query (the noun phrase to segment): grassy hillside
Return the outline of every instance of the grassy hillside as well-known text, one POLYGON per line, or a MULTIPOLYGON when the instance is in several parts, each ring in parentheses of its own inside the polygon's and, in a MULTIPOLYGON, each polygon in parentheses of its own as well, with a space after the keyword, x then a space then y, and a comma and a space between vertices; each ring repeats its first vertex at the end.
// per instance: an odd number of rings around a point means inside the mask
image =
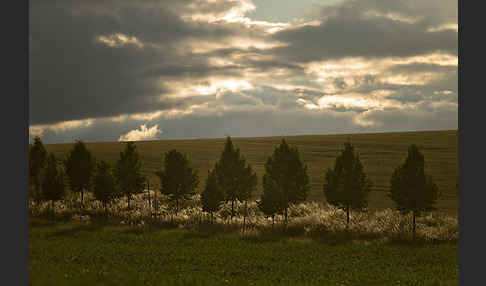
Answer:
MULTIPOLYGON (((417 144, 424 154, 426 162, 426 171, 433 176, 443 194, 438 203, 439 208, 450 213, 457 213, 457 204, 458 192, 456 185, 458 181, 457 156, 457 130, 452 131, 432 131, 362 134, 291 136, 285 137, 289 143, 297 146, 308 168, 312 190, 308 200, 325 201, 322 189, 324 171, 333 166, 335 158, 345 142, 349 140, 360 154, 365 170, 375 184, 374 189, 370 196, 370 208, 376 208, 393 207, 393 202, 385 196, 389 185, 389 181, 394 167, 403 162, 407 154, 407 147, 412 143, 417 144)), ((208 169, 212 167, 222 151, 224 144, 224 138, 216 139, 201 139, 146 141, 136 143, 144 164, 144 170, 150 179, 151 186, 158 188, 159 184, 158 179, 154 173, 161 166, 163 153, 175 148, 179 151, 186 153, 190 159, 192 166, 197 169, 201 180, 199 188, 203 188, 208 169)), ((271 155, 276 145, 281 141, 282 137, 258 137, 254 138, 233 138, 234 145, 241 150, 257 173, 259 181, 258 194, 261 190, 261 180, 264 170, 264 164, 267 157, 271 155)), ((101 142, 97 143, 87 143, 87 147, 91 150, 96 158, 106 160, 113 163, 119 158, 120 151, 124 148, 124 144, 120 142, 101 142)), ((47 144, 46 149, 55 153, 57 157, 62 158, 72 148, 73 144, 47 144)))

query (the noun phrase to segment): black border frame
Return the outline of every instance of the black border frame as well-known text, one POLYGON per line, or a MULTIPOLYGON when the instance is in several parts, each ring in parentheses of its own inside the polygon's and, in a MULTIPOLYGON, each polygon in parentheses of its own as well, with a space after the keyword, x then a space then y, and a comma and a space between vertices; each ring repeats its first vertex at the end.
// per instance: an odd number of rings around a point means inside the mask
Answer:
MULTIPOLYGON (((8 158, 2 165, 3 179, 7 181, 7 186, 3 188, 2 205, 1 211, 6 225, 3 226, 2 245, 3 250, 2 285, 29 285, 29 226, 27 201, 28 197, 28 163, 29 79, 28 68, 29 43, 27 35, 29 28, 29 0, 26 1, 11 1, 3 7, 2 27, 5 35, 10 36, 2 40, 4 79, 2 83, 6 85, 3 96, 4 100, 2 118, 6 128, 3 133, 2 147, 8 158)), ((458 129, 459 226, 459 285, 480 285, 480 281, 484 280, 482 260, 482 249, 486 236, 482 235, 483 217, 482 212, 484 191, 480 187, 479 179, 483 174, 483 169, 476 166, 483 157, 481 147, 485 146, 480 138, 482 129, 477 126, 483 123, 480 117, 472 117, 473 113, 480 114, 482 106, 477 100, 482 96, 480 86, 472 86, 472 84, 481 82, 480 61, 478 55, 474 53, 473 49, 482 50, 481 33, 476 33, 476 43, 470 41, 468 54, 470 71, 467 77, 469 86, 468 105, 464 105, 464 77, 464 18, 479 19, 468 27, 468 31, 472 31, 481 26, 480 8, 470 8, 467 17, 463 0, 458 0, 458 22, 459 26, 458 41, 459 70, 458 129), (465 126, 465 107, 470 119, 465 126), (466 145, 465 136, 468 131, 471 138, 466 145), (472 15, 472 11, 477 11, 478 16, 472 15)))
POLYGON ((29 250, 28 187, 28 118, 29 114, 28 93, 29 82, 28 63, 29 0, 25 1, 12 1, 7 5, 3 5, 1 26, 3 31, 2 35, 7 36, 2 39, 3 73, 2 87, 3 91, 2 97, 3 101, 1 119, 5 126, 1 142, 7 158, 2 165, 2 180, 8 184, 2 186, 1 208, 3 225, 1 239, 2 250, 1 285, 29 285, 29 250))

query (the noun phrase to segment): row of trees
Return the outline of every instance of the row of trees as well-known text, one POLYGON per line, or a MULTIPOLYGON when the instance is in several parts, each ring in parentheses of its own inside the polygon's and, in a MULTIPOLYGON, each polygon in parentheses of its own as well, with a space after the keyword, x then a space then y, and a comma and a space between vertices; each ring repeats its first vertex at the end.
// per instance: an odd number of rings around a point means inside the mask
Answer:
MULTIPOLYGON (((146 179, 142 174, 142 164, 134 142, 128 142, 119 159, 114 166, 104 161, 96 161, 82 141, 78 141, 63 162, 59 165, 53 153, 48 155, 39 138, 35 138, 34 144, 30 146, 30 180, 32 187, 32 196, 36 201, 45 200, 55 201, 61 199, 64 194, 66 177, 72 191, 81 193, 81 205, 85 191, 91 190, 96 198, 105 206, 118 197, 126 195, 128 207, 132 196, 144 190, 146 179)), ((283 215, 287 226, 289 206, 305 201, 310 190, 309 179, 306 166, 301 159, 299 151, 295 146, 289 146, 284 138, 265 163, 265 172, 262 179, 263 191, 258 202, 259 209, 274 221, 275 215, 283 215)), ((219 210, 223 202, 231 202, 231 217, 235 216, 235 206, 239 203, 248 203, 257 187, 257 176, 238 148, 234 146, 229 136, 219 159, 209 171, 201 197, 203 211, 209 213, 212 221, 214 213, 219 210)), ((344 210, 347 218, 347 228, 349 228, 350 211, 364 211, 367 207, 367 199, 373 185, 365 173, 359 156, 350 143, 346 143, 335 161, 334 167, 327 170, 324 180, 323 189, 327 202, 344 210)), ((410 145, 405 162, 397 167, 392 174, 389 196, 396 204, 398 210, 405 214, 411 212, 413 217, 413 234, 415 238, 415 220, 422 212, 433 210, 433 206, 438 196, 438 189, 431 177, 426 175, 424 157, 415 145, 410 145)), ((181 203, 195 195, 199 180, 197 173, 190 165, 188 158, 183 154, 175 150, 165 153, 162 167, 156 174, 160 180, 160 192, 167 196, 168 200, 175 204, 175 213, 179 211, 181 203)))
POLYGON ((81 194, 81 205, 83 205, 85 192, 91 191, 95 197, 106 207, 113 200, 122 196, 126 196, 128 205, 130 208, 130 199, 135 194, 143 192, 146 180, 142 173, 142 164, 134 142, 129 142, 126 146, 125 150, 120 153, 120 157, 114 166, 103 160, 97 161, 82 141, 77 141, 64 160, 58 160, 53 153, 48 153, 42 143, 39 137, 35 137, 33 144, 29 145, 29 163, 30 195, 32 199, 38 203, 42 201, 49 201, 54 202, 62 199, 65 195, 67 185, 73 192, 81 194))

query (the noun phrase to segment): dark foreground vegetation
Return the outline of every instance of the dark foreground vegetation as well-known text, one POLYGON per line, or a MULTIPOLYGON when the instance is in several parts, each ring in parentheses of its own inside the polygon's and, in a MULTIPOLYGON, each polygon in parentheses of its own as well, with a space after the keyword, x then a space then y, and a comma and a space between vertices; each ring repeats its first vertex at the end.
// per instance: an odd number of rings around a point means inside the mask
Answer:
POLYGON ((278 230, 259 236, 246 236, 214 230, 208 223, 197 232, 168 226, 135 228, 126 226, 110 226, 94 223, 89 224, 55 223, 38 219, 31 219, 30 232, 30 275, 31 285, 240 285, 458 285, 457 243, 434 243, 418 241, 354 239, 343 232, 308 238, 286 234, 278 230))

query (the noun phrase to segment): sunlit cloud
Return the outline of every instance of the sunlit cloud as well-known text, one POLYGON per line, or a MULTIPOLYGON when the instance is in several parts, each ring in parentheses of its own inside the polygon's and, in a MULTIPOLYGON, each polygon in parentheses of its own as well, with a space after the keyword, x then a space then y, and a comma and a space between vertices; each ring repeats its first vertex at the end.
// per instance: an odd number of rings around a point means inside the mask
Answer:
POLYGON ((134 36, 130 36, 120 33, 114 33, 116 34, 106 36, 102 35, 97 37, 97 41, 98 41, 105 44, 110 47, 119 47, 127 45, 133 45, 143 49, 144 46, 145 45, 134 36))
POLYGON ((377 11, 373 10, 369 10, 364 13, 365 18, 382 18, 389 19, 395 21, 411 24, 415 23, 420 20, 424 18, 419 16, 415 17, 408 17, 404 15, 402 15, 398 13, 388 12, 389 13, 384 13, 377 11))
POLYGON ((441 94, 445 95, 449 95, 453 93, 451 90, 443 90, 441 91, 434 91, 433 93, 437 95, 441 94))
POLYGON ((201 83, 188 81, 184 82, 175 82, 167 83, 167 86, 173 90, 171 96, 176 98, 187 97, 198 95, 217 95, 223 92, 229 91, 232 92, 238 92, 244 90, 252 89, 254 87, 250 82, 243 79, 212 78, 208 78, 206 81, 201 83))
POLYGON ((134 114, 130 115, 130 118, 136 120, 147 121, 151 121, 155 119, 160 117, 162 115, 162 111, 157 111, 155 112, 146 113, 142 113, 134 114))
POLYGON ((53 124, 35 125, 29 126, 29 132, 30 136, 41 136, 48 130, 54 133, 58 133, 63 132, 68 130, 77 129, 90 126, 94 123, 95 119, 86 119, 82 120, 74 120, 61 122, 53 124))
POLYGON ((187 52, 197 54, 201 54, 210 53, 215 51, 222 50, 230 48, 235 48, 243 50, 249 50, 253 49, 262 50, 269 50, 278 47, 282 47, 287 44, 273 40, 269 40, 263 39, 239 36, 237 37, 228 37, 224 38, 217 42, 209 40, 210 41, 205 41, 200 39, 196 40, 188 40, 184 42, 184 48, 187 52))
POLYGON ((451 30, 457 32, 458 32, 458 24, 456 23, 452 23, 448 24, 444 24, 439 26, 433 27, 428 28, 427 31, 430 32, 438 32, 442 31, 451 30))
POLYGON ((335 80, 339 79, 347 89, 352 89, 357 87, 362 82, 356 81, 357 78, 369 76, 373 76, 377 83, 407 86, 418 85, 425 86, 431 82, 439 80, 444 77, 444 73, 440 71, 414 71, 416 72, 405 71, 401 73, 396 71, 391 72, 390 69, 400 66, 424 64, 442 67, 453 67, 457 66, 458 60, 457 56, 437 53, 430 54, 405 58, 391 57, 379 59, 349 58, 318 62, 312 62, 303 66, 308 74, 313 76, 313 80, 322 85, 322 91, 328 93, 335 93, 341 90, 335 86, 335 80))
POLYGON ((190 14, 185 14, 180 17, 186 21, 203 22, 214 24, 228 23, 231 24, 241 24, 248 28, 257 29, 270 34, 277 32, 291 25, 291 23, 277 22, 254 20, 246 16, 246 14, 256 9, 256 7, 251 0, 237 0, 232 2, 237 3, 229 9, 224 11, 212 12, 207 11, 203 13, 194 12, 190 14))
POLYGON ((157 135, 162 133, 162 130, 159 129, 157 124, 149 128, 147 128, 146 124, 142 124, 139 129, 132 130, 127 133, 120 136, 118 140, 119 141, 135 141, 150 140, 155 139, 157 135))

